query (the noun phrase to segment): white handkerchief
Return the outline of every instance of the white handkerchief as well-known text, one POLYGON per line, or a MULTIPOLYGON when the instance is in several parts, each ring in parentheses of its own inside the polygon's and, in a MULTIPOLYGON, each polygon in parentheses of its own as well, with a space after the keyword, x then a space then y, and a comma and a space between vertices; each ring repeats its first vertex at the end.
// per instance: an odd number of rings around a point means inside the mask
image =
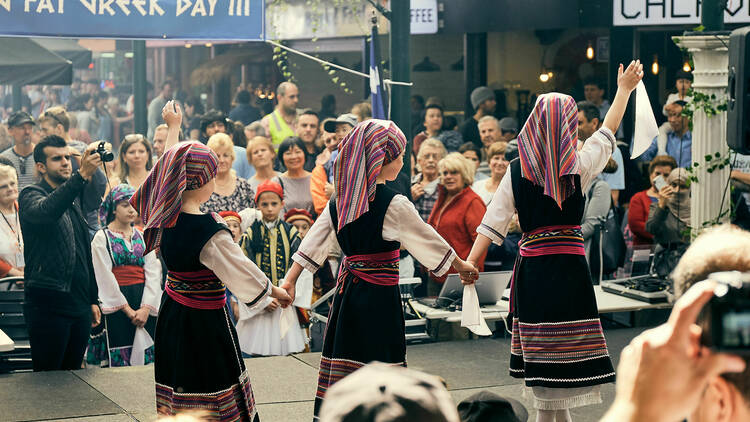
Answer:
POLYGON ((463 286, 464 288, 462 302, 462 313, 461 326, 467 328, 477 335, 484 336, 488 336, 492 334, 485 321, 480 309, 475 285, 473 284, 463 286))
MULTIPOLYGON (((312 300, 313 284, 313 274, 306 270, 303 270, 297 280, 295 287, 295 297, 293 305, 304 309, 310 309, 312 300)), ((281 281, 279 285, 283 284, 281 281)))
POLYGON ((294 307, 290 305, 285 308, 282 308, 281 312, 280 321, 280 334, 282 339, 283 339, 297 320, 297 316, 294 307))
POLYGON ((145 365, 145 350, 154 344, 153 340, 144 328, 137 328, 135 334, 131 353, 130 362, 131 366, 145 365))
POLYGON ((636 88, 635 120, 634 141, 631 155, 631 159, 635 159, 646 151, 651 145, 654 139, 659 133, 658 128, 648 96, 646 89, 642 81, 640 81, 636 88))

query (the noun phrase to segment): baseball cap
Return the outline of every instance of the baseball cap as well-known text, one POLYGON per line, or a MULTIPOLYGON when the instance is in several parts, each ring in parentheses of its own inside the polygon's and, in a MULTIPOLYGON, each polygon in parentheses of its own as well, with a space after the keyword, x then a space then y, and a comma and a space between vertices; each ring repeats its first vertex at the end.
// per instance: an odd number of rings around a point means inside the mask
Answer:
POLYGON ((353 114, 347 113, 341 115, 334 121, 328 120, 324 125, 324 130, 327 132, 332 133, 336 131, 336 125, 340 123, 344 123, 348 124, 352 126, 353 129, 357 124, 357 117, 353 114))
POLYGON ((506 117, 499 120, 499 126, 501 130, 501 131, 516 132, 518 132, 518 123, 516 119, 511 117, 506 117))
POLYGON ((366 365, 334 384, 327 392, 320 411, 320 422, 343 422, 348 421, 375 422, 459 422, 458 413, 449 393, 437 377, 409 369, 377 362, 366 365))
POLYGON ((21 126, 28 123, 35 125, 33 118, 30 114, 24 111, 17 111, 12 113, 8 119, 7 123, 8 127, 12 127, 21 126))
POLYGON ((457 407, 462 422, 496 421, 519 422, 528 420, 528 411, 521 403, 513 399, 503 397, 488 391, 482 391, 467 398, 459 403, 457 407))

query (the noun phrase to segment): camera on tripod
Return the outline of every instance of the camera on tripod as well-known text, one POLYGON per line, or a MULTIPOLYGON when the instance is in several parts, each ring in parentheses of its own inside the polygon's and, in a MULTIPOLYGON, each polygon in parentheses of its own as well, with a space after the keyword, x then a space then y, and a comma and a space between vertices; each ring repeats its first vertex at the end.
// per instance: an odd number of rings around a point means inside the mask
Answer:
POLYGON ((750 353, 750 273, 742 273, 738 271, 728 271, 709 274, 709 280, 715 281, 717 285, 714 291, 714 296, 704 308, 706 319, 704 320, 709 327, 704 326, 703 336, 701 340, 703 344, 716 350, 729 352, 746 354, 750 353))
POLYGON ((110 162, 114 160, 114 154, 110 151, 109 151, 105 148, 106 142, 104 141, 100 141, 97 147, 96 152, 100 155, 102 162, 110 162))

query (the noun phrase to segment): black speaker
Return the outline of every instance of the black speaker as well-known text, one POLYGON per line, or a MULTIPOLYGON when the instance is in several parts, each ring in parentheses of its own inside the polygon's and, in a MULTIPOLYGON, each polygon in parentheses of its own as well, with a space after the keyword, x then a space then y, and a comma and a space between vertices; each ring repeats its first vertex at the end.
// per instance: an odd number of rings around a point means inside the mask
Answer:
POLYGON ((727 111, 727 143, 730 148, 742 154, 750 154, 750 39, 750 26, 733 30, 730 35, 729 54, 728 104, 727 111))

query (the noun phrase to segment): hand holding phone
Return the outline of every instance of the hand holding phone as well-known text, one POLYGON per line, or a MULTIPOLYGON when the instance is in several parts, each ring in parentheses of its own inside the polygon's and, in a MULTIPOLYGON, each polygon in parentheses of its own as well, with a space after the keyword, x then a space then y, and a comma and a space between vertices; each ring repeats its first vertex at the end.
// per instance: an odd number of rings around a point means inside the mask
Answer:
POLYGON ((667 186, 667 182, 666 181, 663 177, 662 175, 658 175, 654 178, 653 182, 654 188, 655 188, 657 192, 662 190, 663 188, 667 186))

